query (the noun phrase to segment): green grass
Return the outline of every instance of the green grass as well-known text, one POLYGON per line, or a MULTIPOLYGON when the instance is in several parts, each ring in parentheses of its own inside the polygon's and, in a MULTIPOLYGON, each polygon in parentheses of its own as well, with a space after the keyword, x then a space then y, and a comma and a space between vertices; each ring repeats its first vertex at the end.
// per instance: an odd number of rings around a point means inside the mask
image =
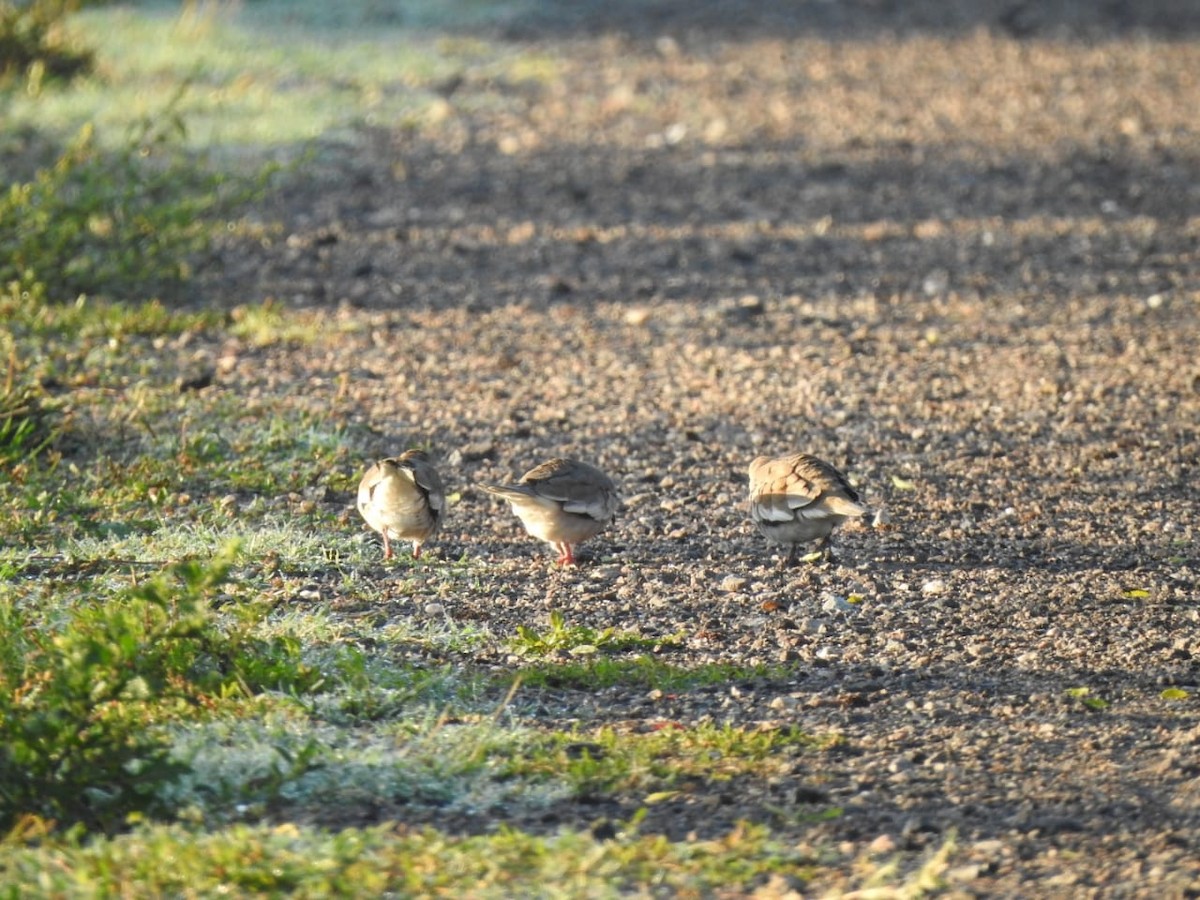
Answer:
POLYGON ((549 618, 549 627, 542 633, 528 626, 519 626, 517 633, 508 643, 508 647, 514 654, 523 658, 537 658, 560 653, 578 657, 594 655, 602 651, 615 652, 638 649, 654 649, 678 644, 681 639, 678 635, 662 638, 649 638, 628 632, 618 632, 611 627, 599 630, 586 626, 568 625, 560 611, 551 611, 549 618))
MULTIPOLYGON (((391 825, 330 831, 297 825, 239 825, 217 832, 197 831, 181 825, 144 827, 108 842, 83 842, 66 838, 44 839, 29 849, 12 842, 0 846, 0 869, 5 871, 7 885, 23 897, 72 894, 82 886, 99 895, 220 895, 239 897, 285 894, 298 897, 379 896, 389 891, 399 896, 544 897, 617 897, 654 885, 657 894, 699 896, 718 891, 747 891, 772 879, 776 885, 802 887, 816 867, 810 853, 774 840, 765 828, 745 825, 721 840, 677 844, 655 835, 640 835, 632 822, 613 840, 599 840, 586 831, 566 830, 546 838, 512 830, 474 837, 450 834, 433 828, 408 828, 391 825)), ((27 827, 36 834, 36 822, 27 827)))
POLYGON ((517 749, 518 753, 507 764, 504 774, 528 778, 566 779, 575 795, 591 797, 615 793, 636 793, 643 802, 652 802, 655 795, 693 781, 727 781, 738 775, 751 775, 761 779, 788 769, 794 754, 836 745, 837 738, 818 738, 792 726, 757 730, 709 724, 690 726, 667 723, 643 733, 622 733, 608 726, 589 732, 555 733, 531 746, 517 749))
POLYGON ((187 122, 188 146, 257 156, 359 126, 436 123, 447 112, 436 86, 467 71, 483 79, 540 80, 553 77, 554 63, 528 52, 517 54, 483 38, 469 37, 467 29, 502 21, 531 4, 460 1, 371 5, 262 0, 248 4, 162 3, 90 8, 71 19, 71 28, 96 50, 97 74, 66 91, 50 88, 11 95, 6 117, 14 125, 71 133, 86 121, 94 121, 102 135, 119 136, 140 117, 156 115, 182 83, 188 86, 177 109, 187 122), (461 30, 459 36, 430 33, 449 25, 461 30))
POLYGON ((786 682, 788 673, 785 667, 749 666, 716 663, 693 667, 679 667, 652 656, 643 654, 633 658, 599 658, 557 663, 538 663, 520 668, 519 675, 526 687, 597 691, 621 685, 651 690, 679 691, 721 684, 735 683, 757 679, 786 682))

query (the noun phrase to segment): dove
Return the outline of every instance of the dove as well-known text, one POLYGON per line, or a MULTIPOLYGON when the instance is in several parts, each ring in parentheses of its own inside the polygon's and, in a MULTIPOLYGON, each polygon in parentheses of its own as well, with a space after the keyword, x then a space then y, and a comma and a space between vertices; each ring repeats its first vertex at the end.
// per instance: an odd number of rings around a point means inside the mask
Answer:
POLYGON ((869 511, 842 473, 830 464, 810 455, 802 453, 778 458, 759 456, 749 464, 749 508, 751 520, 770 542, 790 545, 787 556, 780 565, 781 569, 794 564, 797 545, 815 541, 827 560, 834 561, 829 539, 832 531, 848 518, 861 517, 869 511))
POLYGON ((442 525, 446 508, 443 484, 428 455, 422 450, 410 450, 398 456, 383 459, 370 466, 360 482, 357 499, 357 508, 368 525, 382 535, 385 560, 394 557, 390 539, 404 539, 413 541, 413 559, 419 559, 423 543, 436 535, 442 525))
POLYGON ((616 486, 608 476, 593 466, 571 459, 555 458, 540 464, 528 472, 514 485, 480 484, 482 489, 507 501, 530 535, 552 545, 559 554, 558 563, 566 565, 576 564, 574 548, 582 542, 596 535, 612 522, 620 501, 616 486))

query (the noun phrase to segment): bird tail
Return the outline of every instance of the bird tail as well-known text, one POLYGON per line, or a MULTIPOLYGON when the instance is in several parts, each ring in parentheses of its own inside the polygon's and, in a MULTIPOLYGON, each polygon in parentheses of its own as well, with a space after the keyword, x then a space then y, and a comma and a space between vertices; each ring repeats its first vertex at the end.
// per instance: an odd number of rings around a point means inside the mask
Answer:
POLYGON ((527 492, 508 486, 480 482, 477 486, 486 492, 500 497, 509 500, 526 496, 527 492))
POLYGON ((832 514, 848 518, 856 518, 865 516, 871 513, 871 509, 862 503, 835 495, 826 497, 825 504, 832 514))

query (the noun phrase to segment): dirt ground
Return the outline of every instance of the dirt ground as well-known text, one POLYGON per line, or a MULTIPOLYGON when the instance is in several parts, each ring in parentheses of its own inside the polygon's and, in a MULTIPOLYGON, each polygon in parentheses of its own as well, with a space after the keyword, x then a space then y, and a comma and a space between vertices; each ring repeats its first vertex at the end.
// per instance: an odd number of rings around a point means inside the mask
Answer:
MULTIPOLYGON (((286 224, 279 241, 224 249, 224 296, 330 310, 339 333, 315 349, 240 349, 222 381, 239 392, 287 393, 377 430, 379 453, 430 443, 457 502, 438 552, 486 559, 472 593, 395 592, 387 616, 422 616, 434 597, 450 616, 507 634, 559 608, 570 623, 686 637, 663 658, 679 665, 720 662, 777 664, 785 676, 670 695, 623 690, 545 695, 546 721, 610 721, 632 729, 699 720, 788 723, 846 738, 839 749, 797 758, 789 775, 743 784, 700 786, 654 808, 644 827, 681 837, 722 833, 744 817, 811 845, 835 862, 866 850, 918 855, 957 834, 949 879, 966 896, 1200 896, 1200 484, 1200 7, 1179 3, 810 2, 778 3, 551 4, 541 17, 513 17, 504 38, 557 61, 554 77, 523 79, 464 70, 420 128, 376 127, 323 147, 314 178, 290 187, 263 216, 286 224), (745 513, 746 465, 757 453, 813 452, 844 469, 891 521, 884 527, 848 526, 835 538, 841 563, 776 572, 777 553, 750 529, 745 513), (586 546, 580 568, 563 572, 475 482, 514 477, 551 455, 574 455, 605 467, 621 485, 626 505, 615 527, 586 546)), ((541 827, 630 816, 640 802, 559 809, 541 827)), ((468 662, 510 666, 500 651, 468 662)), ((499 809, 473 827, 508 821, 499 809)))

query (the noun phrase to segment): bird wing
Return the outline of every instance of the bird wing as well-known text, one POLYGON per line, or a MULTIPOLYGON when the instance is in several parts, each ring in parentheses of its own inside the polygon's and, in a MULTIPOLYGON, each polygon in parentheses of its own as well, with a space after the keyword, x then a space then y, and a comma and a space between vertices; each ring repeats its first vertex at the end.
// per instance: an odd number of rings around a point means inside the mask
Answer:
POLYGON ((818 519, 841 515, 860 515, 866 510, 858 504, 858 495, 839 471, 824 461, 805 454, 798 454, 793 456, 758 462, 752 475, 751 511, 756 521, 785 522, 801 519, 818 519))
POLYGON ((619 502, 616 486, 608 476, 591 466, 576 461, 559 458, 551 460, 540 465, 526 474, 522 479, 523 484, 537 496, 559 503, 565 512, 587 516, 598 521, 607 521, 613 517, 619 502))
POLYGON ((438 473, 422 451, 408 451, 399 458, 400 469, 423 495, 429 507, 436 517, 440 517, 445 511, 446 505, 444 485, 438 473))

